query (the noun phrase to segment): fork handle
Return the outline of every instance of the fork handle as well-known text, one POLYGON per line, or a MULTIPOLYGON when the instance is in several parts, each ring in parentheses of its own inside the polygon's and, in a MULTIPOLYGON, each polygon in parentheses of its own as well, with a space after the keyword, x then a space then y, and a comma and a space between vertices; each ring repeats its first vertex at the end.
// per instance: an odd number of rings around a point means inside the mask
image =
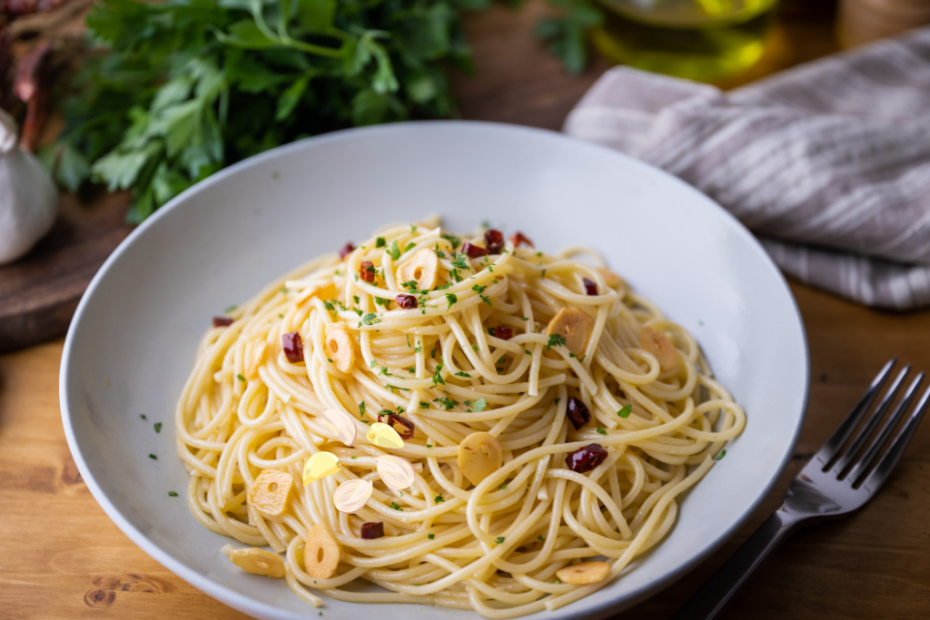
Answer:
POLYGON ((802 519, 782 508, 769 517, 752 535, 675 615, 672 620, 708 620, 715 617, 723 611, 751 574, 762 562, 796 527, 802 519))

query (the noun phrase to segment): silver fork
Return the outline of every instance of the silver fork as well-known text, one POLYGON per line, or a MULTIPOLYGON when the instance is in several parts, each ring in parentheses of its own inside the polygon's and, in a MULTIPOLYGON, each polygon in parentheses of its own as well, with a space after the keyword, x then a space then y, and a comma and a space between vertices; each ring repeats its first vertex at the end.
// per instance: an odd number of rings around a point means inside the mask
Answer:
POLYGON ((904 426, 871 472, 869 468, 877 456, 888 443, 895 428, 910 408, 924 378, 921 372, 910 384, 903 398, 869 447, 863 452, 864 447, 900 392, 910 368, 906 366, 898 375, 887 392, 847 449, 840 452, 886 384, 896 360, 892 358, 874 379, 864 396, 830 438, 791 483, 782 506, 759 528, 685 605, 671 620, 697 620, 714 618, 725 608, 750 575, 775 548, 797 529, 820 521, 837 518, 859 509, 875 495, 899 460, 916 430, 928 406, 930 389, 925 391, 904 426))

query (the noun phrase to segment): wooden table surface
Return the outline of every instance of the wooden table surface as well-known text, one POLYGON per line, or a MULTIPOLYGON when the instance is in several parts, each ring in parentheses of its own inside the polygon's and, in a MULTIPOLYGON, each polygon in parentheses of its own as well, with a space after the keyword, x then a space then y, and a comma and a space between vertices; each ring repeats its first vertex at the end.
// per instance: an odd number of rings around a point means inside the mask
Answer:
MULTIPOLYGON (((135 619, 245 618, 240 614, 198 592, 143 553, 106 517, 82 482, 65 441, 59 413, 57 382, 62 346, 61 340, 0 357, 0 619, 130 618, 135 619)), ((801 532, 788 541, 756 575, 723 617, 730 619, 839 618, 858 620, 930 618, 930 423, 926 423, 916 437, 899 466, 879 496, 855 516, 801 532)), ((621 616, 632 620, 669 618, 778 505, 790 480, 854 404, 864 387, 886 360, 895 355, 919 369, 930 370, 930 312, 895 314, 872 311, 793 283, 810 341, 812 383, 808 415, 794 459, 777 486, 743 528, 712 557, 680 581, 621 616)), ((543 9, 537 1, 515 13, 499 10, 468 18, 479 77, 455 81, 465 118, 501 121, 558 129, 568 110, 607 66, 599 60, 583 76, 568 76, 533 41, 530 30, 543 9)), ((830 22, 783 23, 773 35, 773 47, 759 66, 730 86, 833 51, 830 22)))

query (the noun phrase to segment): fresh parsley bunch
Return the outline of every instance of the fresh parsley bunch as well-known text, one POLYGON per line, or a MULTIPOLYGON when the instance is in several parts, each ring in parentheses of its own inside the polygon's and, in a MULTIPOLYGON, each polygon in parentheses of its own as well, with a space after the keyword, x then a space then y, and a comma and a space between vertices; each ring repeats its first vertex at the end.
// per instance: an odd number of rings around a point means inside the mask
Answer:
POLYGON ((58 142, 44 153, 62 186, 74 191, 87 179, 104 182, 110 190, 133 189, 133 203, 127 218, 136 223, 191 185, 227 165, 292 140, 342 128, 409 119, 449 116, 456 108, 444 68, 450 64, 469 70, 471 61, 459 20, 460 10, 485 8, 488 0, 168 0, 159 4, 130 0, 101 0, 86 19, 92 39, 106 52, 87 58, 72 83, 72 93, 62 105, 66 126, 58 142))

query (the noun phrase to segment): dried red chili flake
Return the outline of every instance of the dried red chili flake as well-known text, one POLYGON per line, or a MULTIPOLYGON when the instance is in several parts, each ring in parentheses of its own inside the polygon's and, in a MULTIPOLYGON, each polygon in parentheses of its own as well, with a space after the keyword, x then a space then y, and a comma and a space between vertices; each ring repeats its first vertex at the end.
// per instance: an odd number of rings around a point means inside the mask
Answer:
POLYGON ((282 347, 288 361, 292 363, 297 363, 304 360, 304 356, 302 338, 298 332, 293 332, 282 335, 282 347))
POLYGON ((501 326, 496 326, 494 329, 494 337, 504 340, 510 340, 513 336, 513 332, 512 328, 501 326))
POLYGON ((504 245, 504 238, 503 233, 495 229, 488 229, 485 233, 486 248, 489 254, 500 254, 504 245))
POLYGON ((580 399, 573 397, 569 399, 567 407, 567 416, 577 431, 591 420, 591 415, 587 406, 580 399))
POLYGON ((522 243, 524 243, 532 248, 536 248, 535 247, 532 241, 520 232, 516 232, 515 234, 511 236, 510 240, 513 244, 516 249, 522 243))
POLYGON ((413 423, 405 418, 395 413, 383 409, 381 412, 377 414, 377 421, 382 423, 382 417, 383 415, 386 419, 385 423, 392 427, 396 432, 398 429, 393 427, 395 422, 396 422, 404 428, 403 432, 397 431, 402 439, 407 440, 413 438, 415 428, 413 423))
POLYGON ((583 282, 587 296, 597 296, 598 292, 596 283, 587 278, 583 278, 583 282))
POLYGON ((405 294, 401 294, 396 296, 395 300, 399 306, 403 309, 416 309, 418 306, 417 300, 414 296, 405 294))
POLYGON ((566 463, 571 470, 577 473, 583 473, 588 472, 594 469, 606 459, 608 453, 600 444, 592 443, 577 450, 571 453, 566 456, 566 463))
POLYGON ((471 258, 479 258, 488 255, 488 250, 482 247, 466 242, 463 247, 463 252, 471 258))
POLYGON ((362 261, 360 267, 360 278, 366 282, 373 283, 375 279, 375 275, 376 271, 372 262, 370 261, 362 261))
POLYGON ((340 259, 345 259, 345 257, 355 250, 354 245, 349 241, 339 252, 340 259))
POLYGON ((213 317, 212 322, 214 327, 226 327, 230 325, 234 322, 234 319, 230 317, 213 317))
POLYGON ((384 529, 383 522, 367 522, 362 524, 361 529, 361 539, 376 539, 384 536, 384 529))

